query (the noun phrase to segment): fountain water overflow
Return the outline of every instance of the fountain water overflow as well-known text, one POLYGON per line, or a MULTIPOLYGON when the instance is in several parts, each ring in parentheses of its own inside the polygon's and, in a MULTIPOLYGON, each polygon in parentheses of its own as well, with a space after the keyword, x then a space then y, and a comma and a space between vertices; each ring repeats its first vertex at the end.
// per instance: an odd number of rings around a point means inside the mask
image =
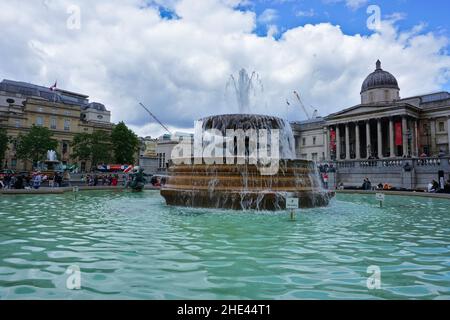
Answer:
MULTIPOLYGON (((298 197, 300 207, 327 206, 333 194, 323 189, 314 161, 296 160, 294 139, 290 124, 277 117, 244 113, 211 116, 196 121, 194 139, 184 139, 173 149, 169 169, 169 175, 166 185, 160 190, 168 205, 210 208, 225 208, 239 210, 253 209, 258 210, 286 210, 286 198, 298 197)), ((250 78, 243 68, 239 74, 238 83, 232 77, 239 110, 247 110, 254 87, 253 80, 261 82, 255 71, 250 78)))

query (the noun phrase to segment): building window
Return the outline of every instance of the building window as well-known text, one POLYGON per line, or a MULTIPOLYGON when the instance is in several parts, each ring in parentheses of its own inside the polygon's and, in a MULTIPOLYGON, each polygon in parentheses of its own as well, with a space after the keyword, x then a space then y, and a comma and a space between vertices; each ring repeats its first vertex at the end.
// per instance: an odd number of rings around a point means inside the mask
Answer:
POLYGON ((375 93, 371 92, 369 94, 369 101, 370 103, 374 102, 374 94, 375 93))
POLYGON ((43 118, 41 117, 37 117, 36 120, 36 126, 43 126, 43 118))
POLYGON ((67 141, 63 141, 62 144, 62 154, 64 155, 68 153, 69 146, 67 141))
POLYGON ((302 145, 305 146, 306 144, 306 138, 302 138, 302 145))
POLYGON ((159 163, 159 167, 160 169, 164 169, 166 167, 165 160, 165 153, 159 153, 158 155, 159 163))
POLYGON ((70 120, 66 119, 65 121, 64 119, 64 130, 66 131, 70 131, 70 120))
POLYGON ((316 137, 313 137, 313 145, 316 145, 316 137))
POLYGON ((303 159, 305 159, 306 161, 307 157, 307 154, 301 154, 300 158, 303 159))
POLYGON ((318 154, 316 153, 312 153, 312 159, 313 161, 317 161, 318 159, 318 154))
POLYGON ((17 167, 17 159, 12 159, 11 162, 11 168, 14 169, 17 167))
POLYGON ((389 91, 387 90, 384 91, 385 101, 389 101, 389 91))
POLYGON ((20 119, 16 119, 15 122, 15 126, 16 128, 20 128, 21 126, 21 120, 20 119))
POLYGON ((53 117, 52 119, 51 117, 51 129, 57 129, 57 119, 53 117))
POLYGON ((439 122, 438 125, 439 132, 445 132, 445 123, 443 122, 439 122))

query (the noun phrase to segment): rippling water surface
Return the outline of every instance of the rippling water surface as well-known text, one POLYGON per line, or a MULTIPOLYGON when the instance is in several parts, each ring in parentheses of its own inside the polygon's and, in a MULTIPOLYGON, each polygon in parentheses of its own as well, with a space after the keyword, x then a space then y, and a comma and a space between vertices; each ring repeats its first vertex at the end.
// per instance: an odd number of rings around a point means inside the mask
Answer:
POLYGON ((166 207, 158 192, 149 191, 139 194, 123 192, 81 192, 75 200, 73 194, 41 196, 0 196, 0 299, 316 299, 450 299, 450 201, 421 198, 388 197, 383 209, 378 208, 374 196, 339 195, 328 208, 302 210, 295 222, 289 221, 287 212, 273 213, 240 212, 166 207), (77 265, 81 271, 81 290, 66 289, 67 267, 77 265), (367 268, 372 265, 381 268, 381 290, 367 290, 367 268))

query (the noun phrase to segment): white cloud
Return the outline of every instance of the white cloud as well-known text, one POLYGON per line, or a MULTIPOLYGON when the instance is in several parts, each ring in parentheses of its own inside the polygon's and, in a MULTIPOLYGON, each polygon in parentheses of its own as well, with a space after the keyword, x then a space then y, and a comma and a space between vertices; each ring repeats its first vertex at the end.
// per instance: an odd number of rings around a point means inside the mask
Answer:
POLYGON ((346 2, 346 6, 353 10, 356 10, 360 8, 368 3, 368 0, 345 0, 346 2))
MULTIPOLYGON (((113 121, 125 121, 140 134, 155 136, 163 132, 139 106, 137 102, 142 101, 166 124, 175 131, 184 131, 192 127, 194 119, 214 114, 238 112, 237 106, 227 104, 225 97, 225 84, 231 73, 237 73, 241 67, 258 71, 264 84, 264 97, 267 103, 262 103, 253 112, 286 116, 286 97, 292 100, 292 90, 299 90, 305 103, 313 105, 324 115, 358 103, 361 83, 375 67, 375 61, 380 57, 384 68, 394 74, 399 81, 402 97, 440 89, 450 78, 450 57, 442 52, 449 40, 431 33, 424 33, 420 27, 401 33, 388 21, 383 22, 381 30, 369 36, 347 35, 337 26, 326 23, 297 27, 284 32, 279 40, 269 37, 259 37, 253 33, 257 19, 255 13, 233 10, 238 0, 182 0, 176 1, 160 0, 160 4, 169 4, 180 18, 176 20, 161 19, 158 10, 141 0, 110 0, 106 1, 70 0, 47 0, 47 7, 41 2, 12 0, 0 2, 0 26, 2 33, 0 40, 0 75, 4 78, 26 81, 49 86, 57 79, 61 88, 89 94, 91 99, 105 103, 112 112, 113 121), (68 16, 65 9, 73 2, 81 7, 81 30, 69 30, 65 27, 68 16)), ((300 110, 292 108, 289 120, 305 118, 300 110)))
POLYGON ((269 8, 267 9, 265 9, 258 18, 259 23, 268 24, 276 20, 277 20, 278 16, 277 10, 269 8))
POLYGON ((385 19, 390 21, 394 23, 398 21, 406 19, 407 15, 406 13, 400 12, 395 12, 391 14, 385 16, 385 19))
POLYGON ((299 17, 311 17, 315 16, 315 12, 314 9, 310 8, 312 9, 310 9, 306 11, 301 11, 301 10, 296 12, 296 16, 299 17))

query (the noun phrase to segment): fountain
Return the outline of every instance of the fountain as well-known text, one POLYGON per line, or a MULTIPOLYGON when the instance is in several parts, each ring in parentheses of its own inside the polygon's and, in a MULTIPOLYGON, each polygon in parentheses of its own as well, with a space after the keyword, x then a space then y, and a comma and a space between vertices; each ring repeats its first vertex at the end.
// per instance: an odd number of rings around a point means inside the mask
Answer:
POLYGON ((62 164, 57 158, 56 152, 53 150, 48 150, 47 153, 47 159, 44 161, 40 161, 37 163, 36 170, 37 170, 48 176, 49 178, 53 178, 56 173, 62 174, 64 172, 64 168, 62 164))
MULTIPOLYGON (((210 208, 223 208, 239 210, 253 209, 258 210, 286 210, 286 199, 294 197, 299 199, 299 207, 308 207, 327 206, 333 194, 323 189, 319 177, 315 163, 310 161, 296 159, 293 133, 289 124, 282 119, 272 116, 243 113, 210 116, 197 121, 195 127, 194 141, 185 141, 175 148, 170 163, 167 182, 161 190, 161 194, 168 205, 210 208)), ((255 87, 253 81, 261 82, 254 72, 250 78, 245 70, 241 70, 237 82, 231 77, 234 84, 239 110, 244 111, 249 109, 251 89, 255 87)))

